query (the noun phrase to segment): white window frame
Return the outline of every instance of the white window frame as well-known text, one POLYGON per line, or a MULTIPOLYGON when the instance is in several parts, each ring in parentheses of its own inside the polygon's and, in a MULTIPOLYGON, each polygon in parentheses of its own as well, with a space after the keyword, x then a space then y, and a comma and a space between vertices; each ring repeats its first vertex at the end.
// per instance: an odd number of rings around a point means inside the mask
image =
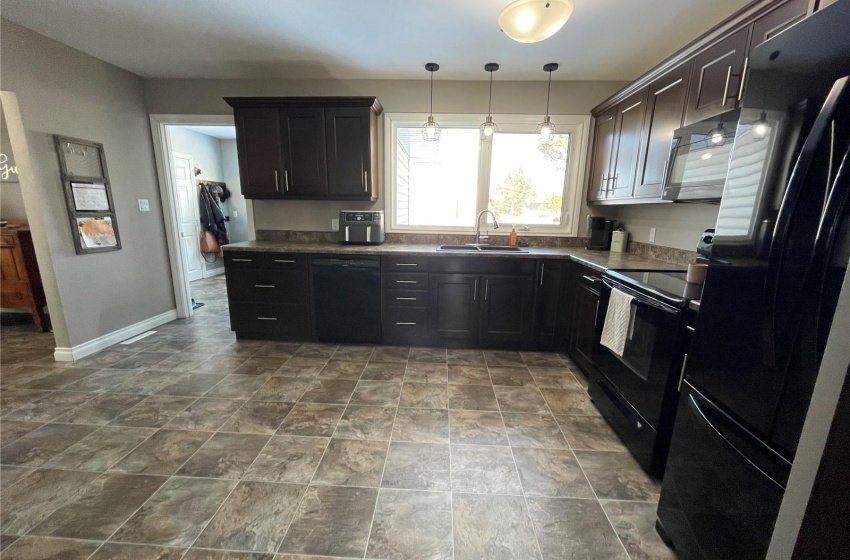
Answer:
MULTIPOLYGON (((585 180, 585 162, 587 155, 590 119, 590 115, 550 115, 558 133, 570 133, 571 137, 560 225, 529 225, 527 232, 523 226, 522 235, 541 236, 560 236, 575 237, 579 235, 579 219, 583 206, 583 187, 585 180), (570 217, 566 220, 565 215, 568 208, 572 210, 570 217)), ((395 212, 395 193, 397 128, 420 128, 429 115, 422 113, 385 113, 383 118, 384 144, 385 210, 387 231, 393 233, 469 233, 475 231, 475 227, 449 226, 412 226, 397 224, 395 212)), ((492 150, 492 142, 481 141, 479 155, 478 192, 476 207, 477 212, 487 208, 492 150)), ((514 115, 502 114, 493 116, 500 132, 534 132, 543 117, 534 115, 514 115)), ((442 128, 478 128, 487 116, 474 114, 434 114, 435 119, 442 128)), ((516 224, 518 229, 526 224, 516 224)))

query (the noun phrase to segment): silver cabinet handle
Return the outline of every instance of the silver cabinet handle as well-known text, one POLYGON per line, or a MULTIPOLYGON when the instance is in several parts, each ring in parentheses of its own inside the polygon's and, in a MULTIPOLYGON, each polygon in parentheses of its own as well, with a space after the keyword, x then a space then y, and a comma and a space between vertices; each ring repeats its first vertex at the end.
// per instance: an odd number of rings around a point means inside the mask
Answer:
POLYGON ((290 189, 288 174, 288 170, 284 170, 285 180, 285 188, 288 193, 290 189))
POLYGON ((269 321, 277 321, 278 319, 274 317, 257 317, 258 320, 269 321))
POLYGON ((252 259, 238 258, 234 258, 230 260, 233 262, 252 262, 252 259))
POLYGON ((680 373, 680 377, 678 383, 678 389, 677 389, 680 393, 682 383, 685 372, 686 366, 688 359, 688 354, 685 354, 684 357, 683 362, 680 373))
POLYGON ((397 297, 394 299, 398 300, 409 301, 415 301, 418 299, 415 297, 397 297))
POLYGON ((399 325, 415 325, 418 323, 412 322, 397 322, 394 324, 399 325))
POLYGON ((545 270, 545 262, 541 263, 541 271, 540 282, 540 286, 543 286, 545 270))
POLYGON ((274 170, 275 179, 275 183, 276 191, 279 192, 279 178, 277 169, 274 170))
POLYGON ((364 192, 368 192, 368 171, 364 171, 364 192))
POLYGON ((396 280, 396 283, 409 284, 415 284, 419 283, 417 281, 409 280, 396 280))
POLYGON ((412 266, 414 267, 419 265, 416 263, 396 263, 396 266, 412 266))
POLYGON ((598 318, 599 302, 600 304, 599 300, 597 300, 596 305, 596 309, 594 319, 594 326, 596 326, 598 321, 598 318))
POLYGON ((477 301, 478 282, 477 278, 474 282, 474 288, 473 301, 477 301))
POLYGON ((728 92, 730 81, 732 69, 732 65, 728 65, 726 79, 724 88, 723 99, 721 106, 725 107, 727 102, 728 96, 728 92))
POLYGON ((485 281, 485 293, 484 300, 487 301, 489 294, 489 279, 488 279, 486 280, 485 281))
POLYGON ((738 96, 736 100, 741 101, 744 90, 745 84, 745 80, 748 68, 748 57, 745 57, 744 63, 741 75, 738 96))
POLYGON ((695 332, 695 328, 689 325, 686 326, 687 330, 688 330, 692 332, 695 332))
POLYGON ((275 288, 275 286, 273 285, 266 285, 258 284, 253 287, 258 288, 275 288))
POLYGON ((591 283, 594 283, 598 281, 598 278, 593 277, 588 275, 584 275, 581 277, 585 280, 586 280, 591 283))
POLYGON ((274 259, 274 262, 283 263, 294 263, 297 261, 290 259, 274 259))

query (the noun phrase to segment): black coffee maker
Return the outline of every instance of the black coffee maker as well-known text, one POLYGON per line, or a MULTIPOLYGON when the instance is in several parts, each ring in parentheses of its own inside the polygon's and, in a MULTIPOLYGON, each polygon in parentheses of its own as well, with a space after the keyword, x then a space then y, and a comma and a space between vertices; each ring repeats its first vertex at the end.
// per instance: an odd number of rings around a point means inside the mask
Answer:
POLYGON ((588 242, 586 248, 592 250, 606 251, 610 250, 612 235, 611 235, 614 228, 614 221, 606 219, 603 217, 596 217, 590 216, 588 220, 588 242))

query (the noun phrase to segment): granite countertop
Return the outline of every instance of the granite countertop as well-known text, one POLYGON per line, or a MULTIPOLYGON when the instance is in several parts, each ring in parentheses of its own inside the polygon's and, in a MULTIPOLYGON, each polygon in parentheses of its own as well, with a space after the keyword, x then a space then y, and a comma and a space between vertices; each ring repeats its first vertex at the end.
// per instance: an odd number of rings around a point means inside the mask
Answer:
POLYGON ((593 251, 578 247, 531 247, 525 248, 527 252, 508 253, 494 252, 465 252, 437 251, 437 244, 411 244, 387 243, 380 245, 345 245, 337 243, 276 241, 249 241, 222 246, 224 251, 254 251, 296 253, 309 253, 365 255, 407 255, 458 256, 474 258, 539 258, 570 259, 602 271, 609 269, 616 270, 686 270, 686 265, 667 262, 631 253, 614 253, 602 251, 593 251))

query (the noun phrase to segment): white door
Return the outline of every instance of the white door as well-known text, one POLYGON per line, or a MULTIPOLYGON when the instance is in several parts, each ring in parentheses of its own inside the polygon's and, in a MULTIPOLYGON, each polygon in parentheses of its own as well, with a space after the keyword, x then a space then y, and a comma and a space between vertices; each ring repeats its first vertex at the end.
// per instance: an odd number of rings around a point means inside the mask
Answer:
POLYGON ((199 245, 200 223, 198 211, 198 197, 193 175, 193 164, 190 156, 174 154, 175 185, 181 248, 186 268, 186 275, 189 282, 202 278, 203 274, 203 263, 199 245))

